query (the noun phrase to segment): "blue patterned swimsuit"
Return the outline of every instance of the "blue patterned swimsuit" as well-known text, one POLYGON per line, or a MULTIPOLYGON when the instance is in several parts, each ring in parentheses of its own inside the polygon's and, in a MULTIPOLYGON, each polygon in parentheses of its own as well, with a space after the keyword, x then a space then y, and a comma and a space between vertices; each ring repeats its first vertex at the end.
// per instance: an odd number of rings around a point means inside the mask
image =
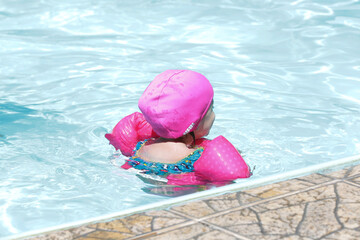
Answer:
POLYGON ((149 140, 145 140, 137 143, 133 156, 127 162, 133 167, 139 170, 143 170, 143 173, 150 174, 154 174, 162 176, 165 176, 169 174, 178 174, 188 172, 193 172, 194 168, 193 164, 199 159, 204 149, 202 147, 197 149, 191 154, 179 161, 175 163, 166 163, 152 162, 146 161, 142 159, 137 155, 141 147, 149 140))

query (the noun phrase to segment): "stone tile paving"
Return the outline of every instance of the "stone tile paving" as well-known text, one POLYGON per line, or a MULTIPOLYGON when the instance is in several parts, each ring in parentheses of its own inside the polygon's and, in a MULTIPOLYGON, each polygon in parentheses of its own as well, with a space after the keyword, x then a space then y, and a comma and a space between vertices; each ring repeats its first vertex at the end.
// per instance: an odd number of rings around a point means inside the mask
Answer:
POLYGON ((54 232, 46 235, 33 237, 33 239, 73 239, 84 240, 107 239, 154 239, 158 240, 183 239, 203 239, 210 240, 227 239, 267 239, 271 240, 284 239, 292 240, 309 239, 360 239, 360 164, 334 172, 310 175, 239 192, 227 194, 194 202, 164 210, 146 212, 111 221, 92 224, 71 229, 54 232))

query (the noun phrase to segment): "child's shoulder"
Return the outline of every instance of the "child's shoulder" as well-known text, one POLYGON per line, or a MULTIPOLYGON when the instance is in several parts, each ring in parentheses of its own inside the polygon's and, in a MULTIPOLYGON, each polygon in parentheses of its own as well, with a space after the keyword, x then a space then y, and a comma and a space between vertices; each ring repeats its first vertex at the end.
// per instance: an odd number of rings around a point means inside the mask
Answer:
POLYGON ((155 162, 168 163, 175 163, 185 158, 194 152, 197 149, 188 148, 186 144, 182 142, 153 142, 149 141, 149 142, 145 144, 138 150, 137 155, 141 158, 147 161, 155 162))

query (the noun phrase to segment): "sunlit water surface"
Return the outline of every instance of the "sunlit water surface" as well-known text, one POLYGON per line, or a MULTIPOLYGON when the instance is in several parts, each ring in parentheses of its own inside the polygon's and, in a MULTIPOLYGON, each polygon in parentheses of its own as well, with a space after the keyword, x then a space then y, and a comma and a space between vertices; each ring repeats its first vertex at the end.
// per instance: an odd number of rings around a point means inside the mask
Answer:
POLYGON ((149 82, 157 74, 167 69, 191 69, 201 72, 209 78, 215 88, 215 110, 217 117, 210 138, 222 134, 242 151, 247 162, 256 168, 252 179, 277 174, 315 164, 358 154, 360 149, 360 30, 360 5, 358 1, 283 0, 271 1, 135 1, 49 0, 45 1, 1 0, 0 5, 0 217, 0 237, 97 216, 166 199, 164 196, 146 193, 153 185, 137 177, 134 172, 122 170, 117 167, 123 161, 103 137, 122 117, 137 110, 137 100, 149 82))

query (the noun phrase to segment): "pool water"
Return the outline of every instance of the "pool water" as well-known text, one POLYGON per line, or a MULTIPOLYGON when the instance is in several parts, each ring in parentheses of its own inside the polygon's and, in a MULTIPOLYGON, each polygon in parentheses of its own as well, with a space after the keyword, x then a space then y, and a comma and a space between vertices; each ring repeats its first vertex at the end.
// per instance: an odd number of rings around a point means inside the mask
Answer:
POLYGON ((236 182, 248 181, 358 154, 360 150, 360 4, 358 0, 316 0, 218 1, 114 0, 104 1, 82 0, 74 1, 34 0, 0 1, 0 235, 4 237, 97 216, 167 199, 169 194, 149 194, 155 185, 152 181, 140 178, 132 171, 126 171, 116 167, 125 161, 108 143, 104 136, 124 116, 138 110, 137 101, 142 92, 155 75, 167 69, 191 69, 206 75, 214 86, 216 120, 209 138, 222 134, 243 152, 245 160, 256 169, 251 179, 236 182))

